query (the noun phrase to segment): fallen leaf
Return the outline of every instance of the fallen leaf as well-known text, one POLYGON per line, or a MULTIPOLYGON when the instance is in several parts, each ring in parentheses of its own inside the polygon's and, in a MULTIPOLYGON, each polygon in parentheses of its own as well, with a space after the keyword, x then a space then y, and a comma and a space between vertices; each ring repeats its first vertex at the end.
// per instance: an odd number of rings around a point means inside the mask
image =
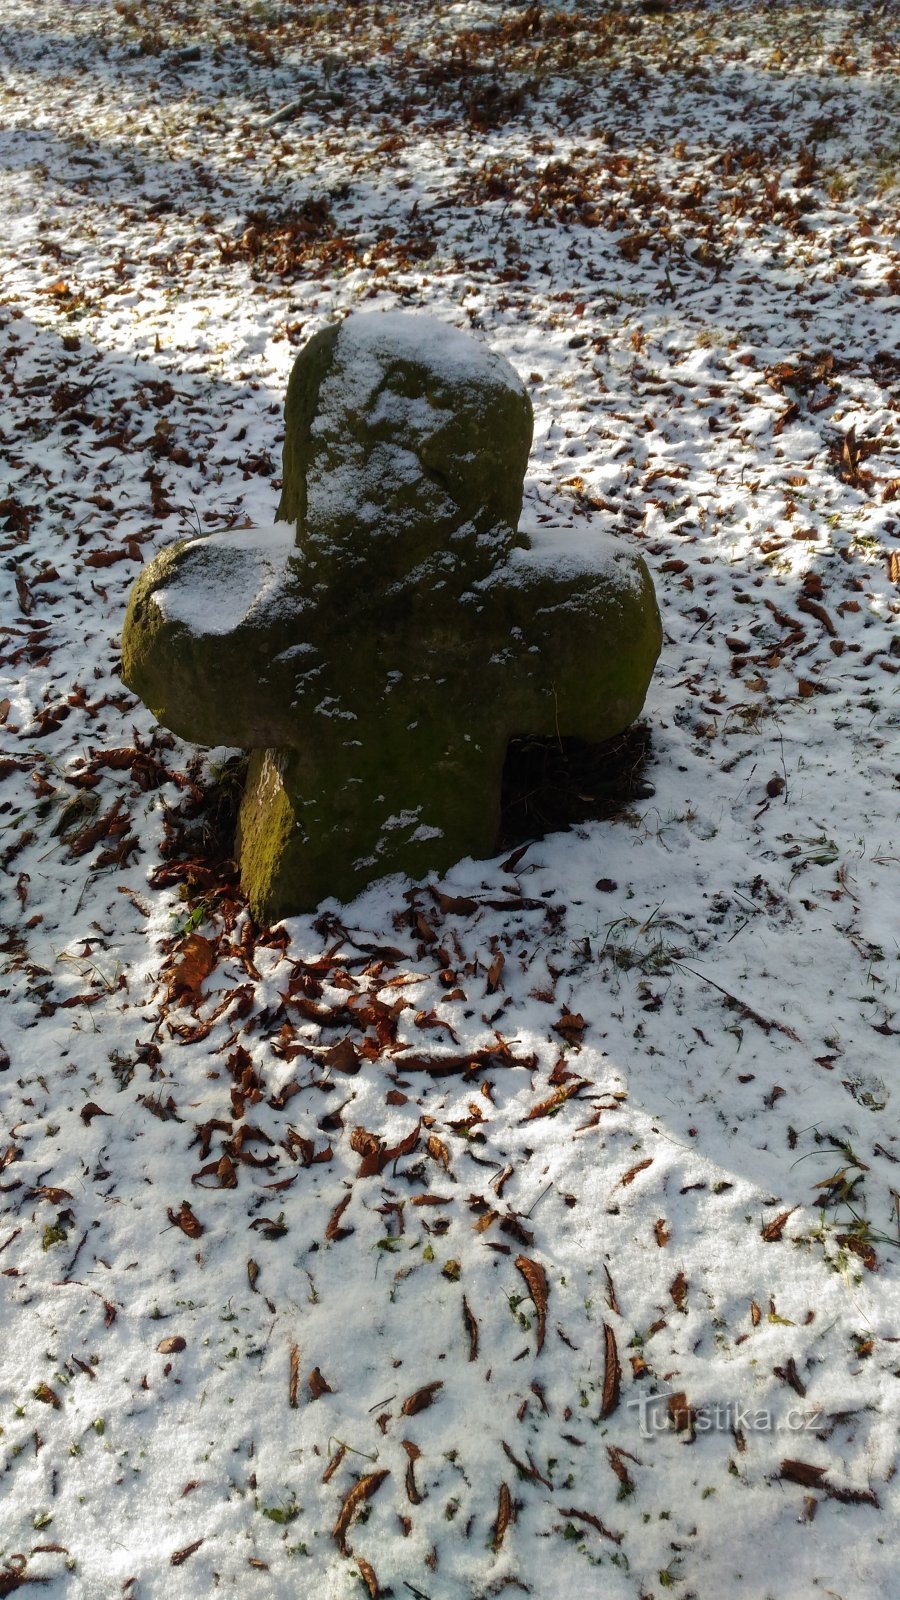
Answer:
POLYGON ((423 1498, 415 1481, 414 1464, 421 1456, 421 1450, 413 1441, 404 1439, 400 1442, 408 1457, 408 1463, 405 1478, 405 1486, 408 1500, 411 1504, 416 1505, 420 1504, 423 1498))
POLYGON ((558 1033, 572 1046, 580 1046, 585 1029, 588 1025, 584 1017, 579 1013, 572 1013, 564 1011, 559 1021, 553 1025, 553 1029, 558 1033))
POLYGON ((93 1102, 88 1102, 81 1107, 79 1115, 81 1119, 86 1125, 90 1125, 92 1118, 96 1116, 110 1116, 111 1114, 104 1111, 100 1106, 93 1102))
POLYGON ((193 1239, 199 1238, 204 1232, 203 1226, 193 1212, 189 1202, 183 1201, 177 1214, 171 1208, 167 1208, 167 1214, 171 1223, 178 1228, 187 1236, 193 1239))
POLYGON ((364 1582, 372 1600, 377 1600, 379 1592, 379 1586, 375 1572, 371 1564, 364 1558, 356 1556, 355 1561, 360 1575, 364 1582))
POLYGON ((604 1362, 604 1377, 600 1414, 600 1419, 605 1419, 615 1411, 619 1403, 620 1395, 621 1370, 615 1336, 612 1328, 604 1322, 604 1337, 605 1345, 604 1362))
POLYGON ((449 1171, 450 1163, 450 1152, 448 1147, 436 1134, 430 1134, 425 1145, 429 1155, 442 1166, 445 1171, 449 1171))
POLYGON ((380 1469, 361 1477, 345 1497, 339 1514, 331 1534, 337 1543, 342 1554, 346 1555, 349 1553, 346 1541, 346 1535, 354 1517, 363 1504, 374 1495, 389 1474, 388 1469, 380 1469))
POLYGON ((180 948, 179 959, 172 970, 169 982, 170 992, 174 995, 186 992, 198 997, 203 982, 213 969, 216 961, 214 947, 204 936, 194 933, 187 936, 180 948))
POLYGON ((836 1239, 837 1244, 850 1250, 860 1258, 868 1271, 877 1271, 878 1263, 876 1252, 869 1242, 853 1234, 837 1234, 836 1239))
POLYGON ((669 1292, 674 1304, 679 1311, 684 1312, 687 1293, 687 1282, 684 1272, 680 1270, 669 1287, 669 1292))
POLYGON ((595 1514, 573 1508, 560 1508, 560 1515, 567 1518, 583 1521, 595 1529, 604 1537, 609 1539, 616 1544, 621 1544, 624 1535, 614 1533, 607 1528, 595 1514))
POLYGON ((776 1242, 780 1241, 787 1221, 798 1207, 793 1207, 781 1213, 761 1228, 761 1236, 765 1242, 776 1242))
POLYGON ((546 1272, 542 1265, 520 1254, 515 1260, 515 1266, 523 1276, 537 1313, 537 1332, 536 1353, 540 1353, 544 1343, 546 1327, 546 1317, 549 1294, 546 1272))
POLYGON ((200 1548, 205 1541, 204 1538, 200 1538, 191 1544, 177 1551, 170 1556, 170 1564, 173 1566, 179 1566, 185 1562, 188 1558, 200 1548))
POLYGON ((652 1157, 643 1160, 627 1171, 619 1181, 621 1186, 629 1186, 634 1180, 637 1175, 648 1168, 654 1162, 652 1157))
POLYGON ((479 909, 478 902, 468 897, 447 895, 433 888, 432 892, 443 915, 470 915, 479 909))
POLYGON ((465 1296, 463 1296, 462 1307, 465 1326, 469 1337, 469 1361, 476 1361, 478 1354, 479 1337, 477 1320, 471 1310, 465 1296))
POLYGON ((508 1486, 505 1481, 501 1483, 498 1495, 498 1504, 492 1546, 495 1553, 499 1550, 512 1517, 512 1502, 508 1486))
POLYGON ((415 1415, 431 1406, 436 1398, 438 1392, 443 1386, 443 1381, 438 1380, 426 1385, 415 1391, 404 1400, 401 1407, 401 1413, 405 1416, 415 1415))
POLYGON ((351 1200, 351 1195, 349 1191, 338 1203, 330 1217, 325 1232, 325 1239, 331 1241, 338 1241, 350 1235, 354 1230, 340 1227, 340 1220, 351 1200))
POLYGON ((667 1408, 669 1416, 677 1432, 689 1432, 693 1439, 694 1421, 694 1414, 686 1399, 686 1395, 682 1390, 668 1395, 667 1400, 667 1408))

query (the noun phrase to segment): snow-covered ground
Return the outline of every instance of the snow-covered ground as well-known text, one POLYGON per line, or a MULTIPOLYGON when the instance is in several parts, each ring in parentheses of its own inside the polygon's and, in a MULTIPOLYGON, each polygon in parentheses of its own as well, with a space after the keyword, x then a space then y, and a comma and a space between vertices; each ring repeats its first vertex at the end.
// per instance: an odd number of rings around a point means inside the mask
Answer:
POLYGON ((0 1595, 39 1581, 48 1597, 482 1596, 887 1600, 897 1594, 900 1198, 897 808, 900 572, 896 61, 895 7, 705 5, 285 4, 228 0, 0 0, 2 206, 0 332, 4 632, 0 817, 4 882, 0 1113, 0 1595), (216 844, 217 751, 206 761, 158 729, 116 675, 124 601, 142 560, 180 534, 274 520, 283 394, 295 348, 337 311, 419 307, 485 337, 527 379, 537 415, 527 516, 551 516, 560 496, 582 539, 617 533, 653 567, 666 635, 648 706, 653 796, 507 859, 462 863, 440 884, 379 884, 358 901, 262 931, 251 924, 216 844))

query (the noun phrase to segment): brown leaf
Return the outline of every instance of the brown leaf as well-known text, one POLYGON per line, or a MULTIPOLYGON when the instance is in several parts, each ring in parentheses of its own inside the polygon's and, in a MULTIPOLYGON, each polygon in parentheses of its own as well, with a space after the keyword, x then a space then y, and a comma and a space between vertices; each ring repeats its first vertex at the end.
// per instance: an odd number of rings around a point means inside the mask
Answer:
POLYGON ((476 1361, 478 1354, 479 1336, 478 1323, 464 1295, 462 1305, 464 1321, 469 1338, 469 1362, 476 1361))
POLYGON ((621 1186, 627 1186, 631 1184, 639 1173, 645 1170, 652 1164, 653 1158, 646 1158, 627 1171, 619 1181, 621 1186))
POLYGON ((876 1252, 869 1242, 853 1234, 837 1234, 836 1239, 837 1244, 849 1249, 861 1259, 867 1270, 872 1271, 877 1270, 878 1264, 876 1252))
POLYGON ((751 1322, 754 1327, 759 1326, 761 1319, 761 1309, 757 1302, 751 1301, 751 1322))
POLYGON ((615 1411, 619 1403, 620 1395, 621 1371, 614 1331, 608 1324, 604 1322, 605 1357, 604 1378, 601 1406, 599 1415, 601 1419, 605 1419, 615 1411))
POLYGON ((361 1177, 380 1175, 389 1164, 404 1155, 409 1154, 414 1150, 418 1142, 421 1124, 417 1122, 406 1137, 395 1146, 386 1147, 379 1136, 360 1126, 354 1128, 350 1140, 351 1149, 363 1157, 356 1176, 361 1177))
POLYGON ((614 1533, 607 1528, 597 1516, 592 1513, 572 1508, 560 1508, 560 1514, 566 1518, 584 1521, 594 1528, 604 1537, 617 1544, 621 1544, 624 1535, 614 1533))
POLYGON ((130 552, 124 548, 108 547, 89 553, 84 559, 84 565, 96 568, 105 568, 115 564, 122 560, 131 558, 130 552))
POLYGON ((405 1486, 408 1499, 411 1504, 416 1505, 420 1504, 424 1498, 420 1492, 415 1481, 414 1464, 421 1456, 421 1450, 413 1441, 404 1439, 400 1442, 408 1457, 408 1464, 405 1477, 405 1486))
POLYGON ((256 1287, 260 1271, 258 1263, 251 1257, 247 1263, 247 1274, 250 1287, 255 1292, 257 1292, 256 1287))
POLYGON ((515 1266, 523 1276, 537 1313, 537 1332, 536 1353, 540 1353, 544 1343, 546 1327, 546 1317, 549 1294, 546 1272, 542 1265, 520 1254, 515 1260, 515 1266))
POLYGON ((621 1447, 607 1446, 607 1455, 612 1469, 618 1480, 623 1486, 626 1494, 632 1493, 634 1488, 634 1482, 625 1463, 625 1457, 637 1463, 637 1459, 621 1447))
POLYGON ((173 1553, 170 1557, 170 1564, 173 1566, 179 1566, 185 1562, 190 1556, 198 1550, 205 1541, 204 1538, 200 1538, 191 1544, 173 1553))
POLYGON ((501 1445, 507 1457, 515 1466, 522 1477, 531 1481, 539 1482, 552 1489, 552 1482, 540 1471, 529 1452, 527 1464, 516 1456, 506 1441, 501 1439, 501 1445))
MULTIPOLYGON (((61 1204, 62 1202, 73 1198, 70 1192, 62 1187, 39 1185, 27 1191, 28 1198, 39 1198, 55 1205, 61 1204)), ((1 1171, 3 1163, 0 1163, 1 1171)))
POLYGON ((290 1348, 289 1361, 289 1405, 290 1409, 296 1409, 298 1405, 299 1365, 300 1350, 298 1344, 292 1344, 290 1348))
POLYGON ((355 1555, 355 1561, 360 1575, 364 1582, 372 1600, 377 1600, 379 1593, 378 1581, 374 1570, 370 1563, 364 1558, 355 1555))
POLYGON ((432 891, 441 911, 445 915, 470 915, 479 909, 478 902, 468 897, 447 895, 435 889, 432 891))
POLYGON ((216 961, 214 946, 201 934, 193 933, 186 937, 180 948, 179 959, 173 969, 170 978, 170 992, 174 995, 185 992, 197 996, 205 979, 214 968, 216 961))
POLYGON ((157 1348, 158 1353, 166 1355, 183 1352, 186 1348, 186 1341, 183 1336, 173 1335, 165 1338, 158 1343, 157 1348))
POLYGON ((449 1171, 450 1163, 450 1152, 448 1147, 436 1134, 430 1134, 427 1140, 426 1147, 429 1155, 443 1167, 445 1171, 449 1171))
POLYGON ((780 1241, 787 1221, 798 1207, 794 1207, 784 1211, 762 1227, 761 1235, 765 1242, 776 1242, 780 1241))
POLYGON ((499 1551, 509 1524, 512 1519, 512 1502, 508 1486, 505 1481, 501 1483, 498 1495, 498 1505, 492 1545, 494 1552, 499 1551))
POLYGON ((320 1398, 324 1394, 333 1392, 332 1388, 322 1374, 320 1369, 317 1365, 312 1370, 307 1380, 307 1386, 313 1400, 320 1398))
POLYGON ((198 1239, 203 1233, 205 1229, 193 1212, 189 1202, 183 1201, 177 1214, 171 1208, 167 1208, 167 1214, 171 1223, 192 1239, 198 1239))
POLYGON ((665 1218, 658 1218, 655 1224, 654 1228, 657 1245, 661 1248, 668 1244, 671 1238, 671 1234, 665 1218))
POLYGON ((491 994, 496 993, 500 985, 501 974, 505 965, 505 958, 502 952, 498 951, 494 956, 487 973, 486 993, 491 994))
POLYGON ((832 638, 836 637, 836 629, 830 616, 824 607, 808 596, 798 596, 796 603, 798 609, 814 616, 822 625, 832 638))
POLYGON ((774 1374, 791 1387, 801 1398, 806 1396, 807 1388, 800 1377, 794 1358, 790 1356, 783 1366, 775 1366, 773 1370, 774 1374))
POLYGON ((237 1171, 231 1158, 226 1152, 218 1159, 207 1163, 196 1172, 192 1174, 191 1182, 205 1188, 224 1189, 236 1188, 238 1184, 237 1171), (203 1183, 203 1178, 214 1176, 215 1182, 203 1183))
POLYGON ((337 1470, 341 1463, 346 1453, 346 1446, 342 1444, 331 1458, 322 1476, 322 1482, 327 1483, 337 1470))
POLYGON ((573 1081, 558 1087, 553 1095, 531 1108, 525 1120, 531 1120, 554 1115, 567 1100, 576 1095, 588 1084, 589 1080, 574 1077, 573 1081))
POLYGON ((781 1476, 788 1480, 802 1485, 806 1487, 819 1487, 825 1475, 827 1468, 806 1463, 796 1459, 785 1458, 781 1464, 781 1476))
MULTIPOLYGON (((283 1221, 283 1211, 276 1219, 265 1217, 260 1217, 256 1219, 249 1225, 252 1230, 261 1232, 263 1237, 269 1240, 274 1241, 286 1235, 289 1230, 287 1225, 283 1221)), ((267 1187, 279 1189, 284 1185, 274 1184, 267 1187)), ((290 1185, 295 1180, 291 1178, 284 1181, 290 1185)))
POLYGON ((55 1409, 59 1409, 61 1405, 61 1401, 59 1396, 47 1383, 41 1382, 33 1391, 34 1396, 37 1400, 50 1405, 55 1409))
POLYGON ((361 1477, 349 1492, 345 1498, 331 1535, 336 1541, 342 1554, 349 1554, 346 1538, 347 1531, 360 1507, 375 1494, 389 1473, 387 1469, 380 1469, 361 1477))
POLYGON ((420 912, 414 916, 414 924, 420 938, 427 944, 433 944, 438 942, 438 936, 435 930, 423 914, 420 912))
POLYGON ((588 1025, 584 1017, 579 1013, 574 1014, 567 1011, 564 1011, 559 1021, 553 1025, 553 1029, 563 1037, 570 1045, 577 1046, 581 1044, 584 1031, 588 1025))
POLYGON ((694 1413, 687 1401, 686 1394, 682 1391, 668 1394, 667 1401, 667 1408, 669 1416, 677 1432, 686 1432, 690 1433, 692 1440, 694 1435, 694 1413))
POLYGON ((684 1272, 680 1270, 669 1287, 669 1292, 674 1304, 679 1311, 684 1312, 688 1286, 684 1272))
POLYGON ((817 1489, 839 1502, 847 1504, 866 1504, 880 1510, 880 1502, 873 1491, 841 1487, 828 1483, 825 1476, 828 1469, 795 1459, 787 1458, 781 1462, 781 1477, 806 1487, 817 1489))
POLYGON ((340 1200, 332 1213, 325 1230, 325 1239, 331 1241, 337 1241, 350 1235, 354 1230, 340 1227, 340 1221, 343 1214, 350 1202, 351 1192, 349 1192, 340 1200))
POLYGON ((799 415, 799 405, 793 401, 779 417, 774 427, 773 431, 775 436, 780 435, 784 428, 795 420, 799 415))
POLYGON ((86 1125, 90 1125, 92 1118, 96 1116, 110 1116, 111 1114, 104 1111, 100 1106, 93 1102, 88 1102, 81 1107, 79 1115, 81 1119, 86 1125))
POLYGON ((333 1070, 348 1075, 354 1075, 359 1072, 362 1061, 349 1035, 336 1044, 316 1054, 315 1059, 333 1070))
POLYGON ((431 1406, 436 1398, 438 1392, 443 1386, 443 1381, 433 1381, 410 1394, 403 1402, 401 1408, 401 1413, 405 1416, 415 1415, 431 1406))

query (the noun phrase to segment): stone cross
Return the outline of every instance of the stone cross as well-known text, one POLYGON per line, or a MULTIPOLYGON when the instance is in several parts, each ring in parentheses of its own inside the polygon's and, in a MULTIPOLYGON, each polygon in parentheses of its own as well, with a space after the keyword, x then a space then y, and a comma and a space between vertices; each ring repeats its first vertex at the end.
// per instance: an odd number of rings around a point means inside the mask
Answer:
POLYGON ((287 392, 282 494, 275 525, 191 539, 166 548, 145 568, 132 593, 123 636, 123 679, 164 725, 190 741, 252 750, 236 841, 243 883, 255 916, 267 920, 316 907, 325 896, 347 900, 383 874, 442 872, 461 857, 492 855, 498 831, 502 768, 511 737, 560 734, 597 742, 621 732, 640 712, 661 642, 660 622, 650 575, 639 556, 603 549, 595 532, 529 536, 519 528, 533 412, 525 387, 507 362, 471 336, 417 313, 355 314, 313 336, 296 359, 287 392))

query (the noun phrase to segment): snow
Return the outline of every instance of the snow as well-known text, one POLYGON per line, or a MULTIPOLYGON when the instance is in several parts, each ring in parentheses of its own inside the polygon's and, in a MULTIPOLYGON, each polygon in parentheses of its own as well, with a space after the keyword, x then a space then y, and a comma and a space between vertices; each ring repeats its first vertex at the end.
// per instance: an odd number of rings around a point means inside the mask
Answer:
MULTIPOLYGON (((396 536, 398 519, 413 515, 403 509, 404 489, 423 480, 419 449, 447 425, 447 399, 434 384, 425 396, 405 396, 390 388, 391 364, 399 360, 422 361, 437 381, 461 385, 501 381, 516 392, 524 392, 522 381, 505 358, 436 318, 417 313, 352 313, 341 325, 332 360, 319 389, 312 436, 327 448, 312 459, 307 475, 308 522, 313 546, 328 545, 331 521, 354 509, 354 525, 365 527, 375 537, 396 536), (391 427, 390 443, 376 443, 374 430, 385 423, 391 427), (355 430, 361 417, 374 432, 363 439, 355 430), (408 436, 415 447, 406 449, 399 441, 408 436), (400 501, 399 508, 390 504, 395 495, 400 501)), ((441 491, 434 492, 435 501, 447 500, 441 491)))
POLYGON ((361 8, 351 29, 329 7, 183 6, 118 9, 108 0, 4 0, 0 342, 5 686, 0 692, 0 842, 5 876, 0 1081, 0 1585, 35 1577, 47 1598, 363 1595, 368 1561, 382 1590, 461 1600, 522 1589, 544 1599, 895 1597, 897 1563, 898 1021, 896 187, 890 156, 895 39, 890 8, 709 6, 665 16, 588 6, 524 37, 522 8, 488 4, 361 8), (117 676, 126 597, 143 560, 198 528, 230 542, 275 517, 282 398, 297 346, 332 319, 360 309, 422 310, 495 348, 526 381, 537 419, 525 513, 554 547, 591 548, 613 534, 653 569, 666 637, 648 703, 654 794, 618 814, 421 886, 387 878, 349 905, 258 931, 209 843, 220 763, 160 733, 117 676), (696 1428, 641 1436, 638 1397, 684 1394, 696 1428), (334 222, 279 256, 277 219, 326 193, 334 222), (502 86, 530 84, 522 113, 495 119, 463 57, 502 86), (361 1473, 386 1477, 340 1548, 331 1530, 361 1473), (519 1256, 545 1268, 549 1294, 542 1351, 519 1256), (420 1124, 416 1148, 362 1177, 366 1129, 394 1148, 420 1124), (174 980, 195 936, 214 962, 194 998, 174 980), (622 1368, 619 1402, 602 1418, 610 1329, 622 1368), (301 81, 315 91, 294 120, 263 129, 301 81), (252 211, 276 219, 259 244, 234 254, 252 211), (430 1407, 402 1412, 406 1398, 439 1381, 430 1407), (517 1513, 499 1539, 501 1484, 517 1513), (331 1389, 313 1400, 307 1379, 317 1366, 331 1389))
POLYGON ((184 549, 175 584, 155 591, 152 600, 166 620, 183 624, 194 634, 226 635, 276 599, 288 561, 295 548, 295 530, 292 524, 278 523, 264 527, 255 527, 188 541, 184 549))
MULTIPOLYGON (((481 383, 488 373, 517 392, 526 392, 521 378, 506 359, 488 346, 480 345, 457 328, 432 316, 399 312, 355 313, 342 323, 338 340, 337 359, 345 375, 361 384, 369 380, 368 396, 383 377, 386 359, 397 358, 424 362, 439 378, 452 383, 481 383)), ((327 415, 328 399, 323 396, 322 412, 327 415)))

